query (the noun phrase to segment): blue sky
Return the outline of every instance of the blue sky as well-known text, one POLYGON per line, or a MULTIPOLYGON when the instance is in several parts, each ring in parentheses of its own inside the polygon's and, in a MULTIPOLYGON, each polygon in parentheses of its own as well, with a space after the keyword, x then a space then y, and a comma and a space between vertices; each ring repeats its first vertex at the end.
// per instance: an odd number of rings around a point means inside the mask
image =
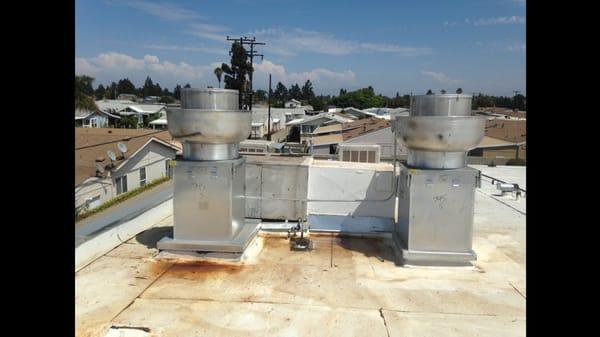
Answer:
POLYGON ((484 93, 496 95, 513 95, 513 90, 525 91, 525 0, 413 1, 392 1, 237 0, 155 1, 143 0, 76 0, 76 73, 89 75, 96 78, 94 85, 105 84, 127 77, 140 87, 147 75, 171 91, 175 85, 189 83, 194 87, 218 86, 212 70, 223 62, 229 63, 227 36, 253 36, 268 45, 258 47, 265 59, 255 58, 254 89, 268 88, 268 73, 272 74, 274 86, 280 80, 287 86, 311 80, 316 94, 338 94, 340 88, 355 89, 372 85, 377 93, 391 96, 397 93, 425 93, 427 89, 452 91, 461 86, 466 93, 484 93))

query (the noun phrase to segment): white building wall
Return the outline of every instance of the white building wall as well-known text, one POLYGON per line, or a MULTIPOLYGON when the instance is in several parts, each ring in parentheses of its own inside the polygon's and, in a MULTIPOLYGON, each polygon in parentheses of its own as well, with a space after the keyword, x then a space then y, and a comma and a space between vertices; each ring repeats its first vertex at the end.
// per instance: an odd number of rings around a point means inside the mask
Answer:
POLYGON ((156 142, 152 142, 141 151, 137 153, 135 159, 130 161, 113 174, 113 180, 120 176, 127 175, 127 189, 130 191, 136 188, 140 187, 140 181, 139 168, 146 167, 146 183, 149 183, 154 180, 166 176, 166 170, 165 161, 169 159, 174 159, 176 154, 175 150, 164 146, 156 142))
POLYGON ((80 185, 75 188, 75 207, 77 208, 81 206, 85 203, 88 198, 90 199, 99 196, 100 198, 100 204, 101 204, 115 197, 116 191, 112 182, 111 178, 89 178, 80 185))
POLYGON ((75 188, 75 208, 80 207, 89 198, 100 196, 100 200, 99 205, 117 196, 116 182, 116 178, 127 174, 127 192, 140 187, 140 179, 139 168, 146 167, 146 185, 156 179, 166 176, 166 160, 175 158, 176 151, 156 142, 152 142, 128 161, 126 165, 122 167, 117 171, 113 172, 111 176, 103 179, 97 178, 90 178, 75 188))

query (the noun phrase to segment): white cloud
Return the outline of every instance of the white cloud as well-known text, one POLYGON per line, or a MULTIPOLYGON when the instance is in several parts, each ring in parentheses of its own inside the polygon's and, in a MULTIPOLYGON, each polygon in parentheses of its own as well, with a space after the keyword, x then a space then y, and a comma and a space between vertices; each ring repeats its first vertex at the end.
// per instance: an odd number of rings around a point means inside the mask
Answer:
POLYGON ((330 34, 298 28, 286 29, 288 28, 270 28, 253 31, 250 34, 267 43, 264 50, 284 56, 292 56, 304 52, 309 52, 321 54, 338 56, 358 53, 379 52, 388 52, 406 56, 422 55, 431 53, 431 48, 425 48, 406 46, 402 46, 394 44, 385 44, 350 41, 337 38, 330 34))
POLYGON ((264 60, 260 63, 256 63, 253 65, 255 70, 255 76, 262 74, 267 76, 272 73, 273 81, 276 82, 280 81, 286 85, 290 85, 296 83, 303 84, 306 80, 310 80, 314 84, 320 85, 325 87, 342 84, 352 84, 356 83, 356 74, 350 70, 346 70, 338 72, 324 68, 317 68, 309 71, 288 73, 283 65, 278 65, 268 60, 264 60))
POLYGON ((474 22, 474 25, 477 26, 496 25, 501 24, 524 24, 526 19, 522 16, 509 16, 511 17, 507 17, 485 18, 481 18, 474 22))
POLYGON ((511 45, 507 46, 507 50, 513 52, 525 52, 526 50, 526 45, 524 44, 514 44, 516 45, 511 45))
POLYGON ((144 78, 146 76, 156 77, 160 80, 197 80, 203 78, 204 74, 209 72, 210 66, 193 66, 184 62, 175 63, 168 61, 161 61, 157 56, 151 55, 146 55, 139 59, 129 55, 113 52, 107 52, 91 58, 76 58, 76 74, 94 75, 114 81, 127 76, 144 78))
POLYGON ((225 55, 229 52, 227 49, 215 47, 194 47, 186 46, 166 45, 162 45, 150 44, 148 45, 143 45, 143 48, 155 50, 172 51, 198 52, 210 53, 215 54, 221 55, 225 55))
POLYGON ((183 21, 201 19, 202 17, 194 11, 183 8, 173 4, 165 3, 159 3, 147 1, 127 1, 119 3, 139 10, 143 12, 160 18, 169 21, 183 21))
POLYGON ((452 79, 445 74, 441 72, 426 71, 422 71, 423 74, 429 77, 430 77, 437 82, 441 84, 456 84, 461 82, 462 81, 456 79, 452 79))
POLYGON ((226 34, 224 34, 232 29, 221 25, 216 25, 204 23, 194 23, 188 25, 187 33, 199 37, 224 43, 229 43, 226 39, 226 34))

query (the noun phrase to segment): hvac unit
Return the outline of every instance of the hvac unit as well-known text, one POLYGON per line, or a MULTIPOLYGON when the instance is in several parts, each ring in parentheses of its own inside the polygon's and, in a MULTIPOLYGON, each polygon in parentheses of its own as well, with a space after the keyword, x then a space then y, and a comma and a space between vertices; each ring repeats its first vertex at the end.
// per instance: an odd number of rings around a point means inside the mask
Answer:
POLYGON ((339 153, 338 157, 340 161, 356 162, 379 163, 381 155, 381 149, 380 145, 350 145, 341 144, 339 147, 339 153))

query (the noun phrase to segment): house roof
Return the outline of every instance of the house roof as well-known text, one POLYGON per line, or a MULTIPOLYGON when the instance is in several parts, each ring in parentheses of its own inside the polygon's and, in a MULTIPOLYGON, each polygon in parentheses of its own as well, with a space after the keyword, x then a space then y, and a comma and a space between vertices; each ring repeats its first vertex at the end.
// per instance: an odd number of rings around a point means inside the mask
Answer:
POLYGON ((368 133, 392 126, 389 120, 373 117, 369 117, 371 118, 364 119, 342 125, 342 129, 343 129, 342 133, 344 137, 343 140, 345 141, 362 135, 368 133))
POLYGON ((515 120, 494 119, 486 121, 485 136, 491 137, 507 141, 518 143, 526 141, 526 120, 515 120))
POLYGON ((325 145, 333 144, 337 144, 343 141, 343 135, 341 134, 328 134, 326 135, 316 136, 312 138, 312 142, 314 146, 325 145))
POLYGON ((312 139, 314 145, 321 145, 339 143, 362 135, 389 127, 392 124, 386 120, 373 117, 368 118, 346 123, 330 126, 318 127, 313 134, 317 134, 312 139), (323 134, 327 132, 334 132, 336 131, 340 131, 342 132, 331 134, 323 134))
POLYGON ((122 117, 100 110, 96 111, 84 110, 75 110, 75 120, 85 119, 91 115, 96 112, 99 113, 104 114, 110 117, 119 119, 122 117))
POLYGON ((100 163, 104 166, 109 164, 110 160, 107 156, 107 151, 110 150, 117 154, 117 159, 114 163, 117 168, 128 159, 130 156, 152 140, 156 141, 177 151, 181 148, 172 139, 168 131, 160 131, 145 129, 127 129, 105 128, 75 128, 75 186, 79 185, 88 178, 95 176, 96 172, 95 162, 97 158, 102 157, 104 160, 100 163), (127 147, 127 151, 126 158, 122 158, 117 147, 117 142, 123 142, 127 147))
POLYGON ((521 144, 519 143, 518 143, 507 141, 501 139, 485 136, 484 136, 482 140, 477 146, 476 148, 492 148, 499 147, 514 146, 518 146, 521 144))
POLYGON ((136 105, 132 105, 128 106, 128 109, 132 110, 138 113, 143 113, 152 114, 157 113, 164 109, 166 109, 166 106, 162 104, 134 104, 136 105))
POLYGON ((352 121, 352 119, 340 116, 336 114, 330 113, 321 113, 316 115, 315 115, 293 120, 287 123, 287 125, 291 125, 302 124, 323 118, 325 118, 342 123, 352 121))
POLYGON ((135 105, 136 103, 130 100, 114 100, 102 99, 104 100, 99 100, 95 101, 96 104, 100 110, 105 111, 112 111, 119 112, 126 109, 127 107, 131 105, 135 105))

